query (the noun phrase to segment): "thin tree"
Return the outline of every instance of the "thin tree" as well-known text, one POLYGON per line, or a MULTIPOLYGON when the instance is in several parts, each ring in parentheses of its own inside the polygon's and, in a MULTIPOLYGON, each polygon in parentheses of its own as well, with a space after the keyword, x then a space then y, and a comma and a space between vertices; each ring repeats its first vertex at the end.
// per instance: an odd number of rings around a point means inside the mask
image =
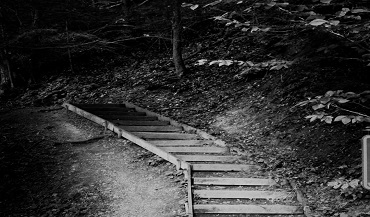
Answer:
POLYGON ((1 86, 9 84, 12 89, 14 88, 14 85, 13 78, 10 66, 7 48, 6 47, 6 39, 5 30, 2 22, 3 18, 1 11, 0 12, 0 41, 3 41, 3 46, 0 51, 0 60, 2 60, 2 64, 0 61, 0 72, 1 82, 0 84, 1 86))
POLYGON ((173 14, 172 29, 172 33, 173 53, 173 59, 175 67, 176 73, 179 77, 181 77, 186 73, 186 69, 182 56, 181 35, 182 30, 181 15, 181 4, 180 0, 173 0, 173 14))

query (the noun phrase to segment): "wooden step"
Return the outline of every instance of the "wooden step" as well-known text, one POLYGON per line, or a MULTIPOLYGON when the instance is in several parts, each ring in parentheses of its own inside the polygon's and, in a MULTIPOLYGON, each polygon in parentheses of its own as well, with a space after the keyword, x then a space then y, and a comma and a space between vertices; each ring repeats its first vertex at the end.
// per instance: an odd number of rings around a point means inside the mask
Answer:
POLYGON ((149 140, 150 143, 160 147, 165 146, 201 146, 213 144, 213 141, 211 140, 149 140))
POLYGON ((184 161, 193 162, 228 162, 237 160, 240 157, 235 156, 209 155, 175 155, 179 158, 184 161))
POLYGON ((161 147, 161 149, 171 153, 223 153, 227 152, 227 149, 223 147, 161 147))
POLYGON ((164 126, 169 125, 169 122, 167 121, 148 121, 142 120, 144 121, 139 121, 121 120, 112 120, 111 122, 115 124, 121 126, 119 125, 128 126, 164 126))
POLYGON ((82 109, 93 113, 99 111, 114 112, 118 111, 127 112, 135 112, 136 110, 132 108, 120 107, 89 107, 85 108, 80 108, 82 109))
POLYGON ((124 120, 141 121, 153 121, 157 120, 157 117, 147 116, 133 116, 115 115, 106 115, 100 114, 102 115, 96 115, 105 119, 112 120, 124 120))
POLYGON ((71 104, 73 105, 80 108, 113 108, 111 107, 120 108, 126 108, 125 104, 71 104))
POLYGON ((96 115, 109 115, 126 116, 146 116, 146 113, 144 112, 140 112, 132 111, 134 112, 117 111, 104 111, 98 110, 100 111, 92 111, 91 113, 95 114, 96 115))
POLYGON ((194 164, 192 165, 193 171, 201 171, 205 172, 210 171, 208 172, 221 171, 230 171, 228 172, 236 171, 234 172, 241 171, 252 171, 260 169, 260 167, 256 165, 252 165, 236 164, 194 164))
POLYGON ((286 192, 278 191, 259 191, 227 190, 194 190, 194 194, 195 194, 200 198, 229 198, 250 199, 264 199, 269 200, 284 199, 292 196, 293 195, 286 192))
POLYGON ((172 125, 169 125, 165 126, 121 126, 119 127, 127 131, 132 132, 181 132, 182 130, 182 128, 178 127, 170 126, 172 125))
POLYGON ((250 178, 223 178, 219 177, 209 178, 196 177, 194 178, 193 179, 193 183, 196 185, 220 185, 241 186, 269 186, 277 184, 274 180, 270 179, 250 178))
POLYGON ((145 139, 159 139, 163 140, 166 139, 172 140, 170 139, 177 140, 188 140, 197 139, 198 135, 196 134, 178 133, 165 133, 147 132, 133 132, 132 134, 145 139))
POLYGON ((195 214, 196 213, 212 213, 235 214, 289 214, 303 214, 303 212, 302 208, 297 206, 281 205, 226 205, 200 204, 196 204, 193 206, 195 214))

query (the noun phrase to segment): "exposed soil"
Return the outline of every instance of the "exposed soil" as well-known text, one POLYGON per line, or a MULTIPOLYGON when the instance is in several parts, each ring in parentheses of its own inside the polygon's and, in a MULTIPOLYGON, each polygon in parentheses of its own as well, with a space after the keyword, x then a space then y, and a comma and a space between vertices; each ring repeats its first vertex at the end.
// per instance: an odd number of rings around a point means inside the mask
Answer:
POLYGON ((182 216, 184 212, 184 198, 183 177, 176 173, 174 166, 155 157, 145 150, 125 140, 117 138, 97 125, 79 117, 75 114, 60 110, 45 112, 48 108, 28 108, 9 111, 2 110, 0 117, 0 126, 1 162, 0 171, 2 183, 0 190, 0 216, 116 216, 139 217, 148 216, 163 217, 182 216), (95 140, 86 140, 90 138, 98 138, 95 140))

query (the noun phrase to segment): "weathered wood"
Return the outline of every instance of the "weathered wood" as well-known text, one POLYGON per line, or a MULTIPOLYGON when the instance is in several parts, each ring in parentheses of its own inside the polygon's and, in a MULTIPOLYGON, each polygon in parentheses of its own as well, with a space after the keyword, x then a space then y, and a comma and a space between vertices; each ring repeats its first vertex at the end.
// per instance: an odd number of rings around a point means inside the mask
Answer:
POLYGON ((162 139, 162 140, 166 139, 181 140, 196 139, 198 135, 194 134, 178 133, 163 133, 145 132, 133 132, 132 134, 145 139, 162 139))
POLYGON ((213 144, 213 140, 149 140, 150 143, 161 147, 162 146, 201 146, 213 144))
POLYGON ((110 108, 114 107, 118 108, 117 107, 121 108, 121 107, 125 108, 126 107, 125 104, 112 104, 106 103, 108 104, 69 104, 75 106, 82 109, 87 108, 110 108))
POLYGON ((110 120, 126 120, 143 121, 154 121, 158 119, 156 117, 142 116, 131 116, 115 115, 106 115, 100 114, 102 115, 97 115, 97 116, 110 120))
POLYGON ((99 116, 100 115, 109 115, 126 116, 146 116, 146 113, 142 112, 138 112, 132 111, 134 112, 117 111, 91 111, 91 113, 92 113, 99 116))
POLYGON ((204 172, 208 171, 212 172, 215 171, 250 171, 257 170, 261 167, 255 165, 251 165, 235 164, 193 164, 193 171, 204 171, 204 172))
POLYGON ((258 191, 226 190, 194 190, 194 194, 201 198, 229 198, 250 199, 267 199, 265 200, 274 199, 284 199, 293 195, 286 192, 278 191, 258 191))
POLYGON ((135 112, 136 110, 132 108, 120 107, 90 107, 84 108, 82 107, 83 110, 93 113, 101 111, 113 112, 117 111, 128 112, 135 112))
MULTIPOLYGON (((245 186, 266 186, 275 185, 276 183, 274 180, 270 179, 250 178, 224 178, 220 177, 210 178, 194 177, 194 184, 199 185, 220 185, 245 186)), ((182 159, 180 156, 176 156, 181 159, 186 161, 186 159, 182 159)))
POLYGON ((192 184, 192 167, 189 163, 186 170, 187 174, 188 194, 188 213, 189 217, 192 217, 193 215, 193 201, 192 184))
POLYGON ((180 147, 176 146, 178 147, 161 147, 161 149, 171 153, 223 153, 227 152, 227 149, 223 147, 180 147))
POLYGON ((103 119, 76 107, 75 106, 68 103, 64 103, 63 106, 64 107, 80 115, 94 122, 103 126, 107 126, 108 129, 114 132, 136 144, 149 151, 174 164, 175 164, 178 169, 186 169, 188 165, 189 164, 183 161, 182 161, 173 155, 163 150, 132 134, 126 131, 103 119))
POLYGON ((229 156, 211 155, 175 155, 182 160, 189 162, 229 162, 237 160, 240 157, 234 156, 229 156))
POLYGON ((118 125, 129 126, 164 126, 169 125, 169 122, 165 121, 140 121, 118 120, 112 120, 111 122, 118 125))
POLYGON ((119 127, 127 131, 134 132, 180 132, 183 130, 180 128, 169 125, 165 126, 121 126, 119 127))
POLYGON ((148 110, 135 105, 128 102, 123 102, 126 106, 128 108, 133 108, 140 112, 147 112, 145 113, 149 116, 153 116, 158 117, 158 120, 165 121, 169 121, 171 125, 181 127, 188 133, 196 133, 203 138, 207 140, 213 140, 215 144, 216 144, 219 146, 226 146, 225 142, 216 138, 216 137, 210 135, 203 131, 192 127, 185 124, 180 123, 167 117, 161 115, 148 110))
POLYGON ((227 214, 225 213, 232 214, 242 213, 247 214, 301 214, 303 213, 301 207, 296 206, 282 205, 225 205, 201 204, 198 204, 194 205, 194 213, 222 213, 227 214))

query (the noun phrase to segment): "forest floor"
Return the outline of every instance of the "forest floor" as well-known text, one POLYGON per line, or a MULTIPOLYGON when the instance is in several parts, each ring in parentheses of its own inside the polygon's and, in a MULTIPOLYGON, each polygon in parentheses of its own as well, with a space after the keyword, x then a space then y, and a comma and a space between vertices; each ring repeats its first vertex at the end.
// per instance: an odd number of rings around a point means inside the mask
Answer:
POLYGON ((59 110, 50 111, 45 107, 10 110, 0 112, 1 176, 1 186, 0 215, 5 217, 12 216, 94 216, 141 217, 145 216, 162 217, 184 216, 184 206, 185 190, 182 175, 177 175, 174 166, 155 157, 150 153, 127 141, 116 137, 108 132, 104 133, 104 129, 74 114, 59 110))

